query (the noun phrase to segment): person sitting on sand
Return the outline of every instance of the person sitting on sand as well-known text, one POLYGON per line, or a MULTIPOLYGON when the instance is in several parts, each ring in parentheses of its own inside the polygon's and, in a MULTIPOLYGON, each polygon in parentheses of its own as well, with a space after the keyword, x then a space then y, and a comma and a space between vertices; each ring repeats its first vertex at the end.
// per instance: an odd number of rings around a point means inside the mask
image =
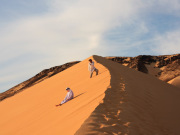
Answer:
POLYGON ((90 79, 92 77, 94 70, 96 73, 97 76, 98 74, 98 70, 99 69, 95 68, 94 63, 92 60, 93 59, 89 59, 88 69, 90 72, 90 79))
POLYGON ((67 92, 68 92, 65 98, 60 104, 59 104, 55 106, 60 106, 65 103, 74 98, 74 94, 72 90, 68 87, 67 89, 66 87, 67 92))

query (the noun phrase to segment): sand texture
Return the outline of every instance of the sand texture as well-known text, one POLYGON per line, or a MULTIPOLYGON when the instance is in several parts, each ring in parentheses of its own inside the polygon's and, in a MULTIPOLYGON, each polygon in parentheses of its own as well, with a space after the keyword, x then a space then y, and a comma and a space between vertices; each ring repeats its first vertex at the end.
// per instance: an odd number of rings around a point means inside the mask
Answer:
POLYGON ((79 63, 79 61, 75 61, 73 62, 69 62, 59 66, 52 67, 48 69, 45 69, 39 73, 27 80, 17 85, 2 93, 0 93, 0 101, 1 101, 7 98, 19 93, 20 92, 21 92, 27 88, 28 88, 36 84, 41 82, 42 81, 51 77, 58 73, 63 71, 64 70, 65 70, 70 67, 78 63, 79 63))
POLYGON ((110 86, 105 93, 104 102, 98 106, 95 110, 76 133, 76 135, 180 135, 180 106, 180 90, 177 88, 166 83, 161 81, 153 76, 145 74, 123 66, 119 64, 112 61, 109 61, 97 56, 94 56, 96 61, 103 64, 109 70, 111 75, 111 79, 110 86))
POLYGON ((100 70, 98 77, 94 73, 92 79, 89 78, 88 63, 89 58, 74 66, 38 84, 33 86, 22 92, 0 102, 0 135, 72 135, 79 129, 82 124, 94 110, 102 100, 105 95, 104 93, 110 83, 110 76, 109 72, 105 67, 100 64, 95 62, 95 66, 100 70), (59 107, 55 107, 56 104, 60 103, 61 100, 63 100, 66 94, 66 90, 65 90, 67 86, 71 88, 75 95, 74 99, 59 107))
POLYGON ((92 57, 95 61, 95 65, 100 71, 97 77, 94 73, 93 78, 89 79, 89 73, 87 69, 88 60, 89 58, 46 80, 33 86, 22 92, 0 102, 0 135, 82 135, 180 135, 180 91, 179 89, 156 78, 150 75, 139 72, 99 56, 94 56, 92 57), (66 95, 65 89, 68 85, 75 93, 75 98, 67 103, 59 107, 55 107, 66 95))

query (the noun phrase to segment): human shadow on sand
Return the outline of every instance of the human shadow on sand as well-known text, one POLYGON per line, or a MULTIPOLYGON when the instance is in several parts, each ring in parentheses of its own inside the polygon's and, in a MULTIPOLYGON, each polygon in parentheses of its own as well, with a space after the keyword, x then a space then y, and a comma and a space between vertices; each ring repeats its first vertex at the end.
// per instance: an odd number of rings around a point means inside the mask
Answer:
POLYGON ((82 93, 74 97, 72 100, 84 94, 85 92, 82 93))

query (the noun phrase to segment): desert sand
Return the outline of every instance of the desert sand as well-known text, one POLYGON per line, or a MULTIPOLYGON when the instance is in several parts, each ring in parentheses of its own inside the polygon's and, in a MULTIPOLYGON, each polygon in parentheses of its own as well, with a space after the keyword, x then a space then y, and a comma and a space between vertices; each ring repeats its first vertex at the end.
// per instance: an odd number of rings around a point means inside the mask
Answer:
POLYGON ((168 83, 173 85, 179 88, 180 88, 180 76, 177 76, 177 77, 169 81, 168 83))
POLYGON ((110 83, 110 76, 109 71, 105 67, 100 64, 95 62, 95 65, 100 71, 97 77, 94 72, 92 79, 89 78, 88 63, 88 58, 80 63, 50 78, 38 84, 33 86, 14 96, 6 99, 0 102, 0 135, 72 135, 79 129, 82 124, 94 110, 102 101, 105 95, 105 91, 110 83), (66 95, 66 87, 69 87, 73 90, 75 98, 74 99, 59 107, 55 107, 55 105, 60 103, 66 95))
POLYGON ((180 123, 180 91, 179 89, 164 82, 150 75, 125 67, 120 64, 116 63, 112 61, 109 61, 97 56, 94 56, 95 60, 100 63, 104 66, 107 67, 110 72, 111 76, 110 88, 107 89, 105 93, 105 97, 102 104, 100 104, 90 116, 83 124, 80 129, 76 133, 76 135, 180 135, 180 129, 179 127, 180 123))
POLYGON ((46 80, 29 88, 22 92, 0 102, 0 135, 70 135, 76 134, 77 135, 124 135, 179 135, 180 131, 179 124, 180 126, 180 90, 177 88, 154 77, 129 68, 122 65, 98 56, 91 57, 95 60, 95 65, 100 71, 97 77, 94 73, 93 78, 89 79, 89 73, 87 70, 89 58, 46 80), (66 95, 65 87, 69 87, 74 91, 75 95, 74 99, 59 107, 55 107, 66 95))

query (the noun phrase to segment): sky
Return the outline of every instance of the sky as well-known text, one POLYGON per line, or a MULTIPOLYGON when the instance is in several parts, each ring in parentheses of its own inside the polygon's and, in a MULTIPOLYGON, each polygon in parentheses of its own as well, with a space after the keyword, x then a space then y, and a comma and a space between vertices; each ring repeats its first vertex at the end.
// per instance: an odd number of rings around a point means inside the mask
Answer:
POLYGON ((180 0, 29 0, 1 0, 0 3, 0 83, 0 92, 3 92, 20 83, 30 78, 44 69, 63 64, 72 61, 83 60, 95 54, 102 56, 126 56, 149 55, 154 55, 175 54, 180 53, 180 0))

